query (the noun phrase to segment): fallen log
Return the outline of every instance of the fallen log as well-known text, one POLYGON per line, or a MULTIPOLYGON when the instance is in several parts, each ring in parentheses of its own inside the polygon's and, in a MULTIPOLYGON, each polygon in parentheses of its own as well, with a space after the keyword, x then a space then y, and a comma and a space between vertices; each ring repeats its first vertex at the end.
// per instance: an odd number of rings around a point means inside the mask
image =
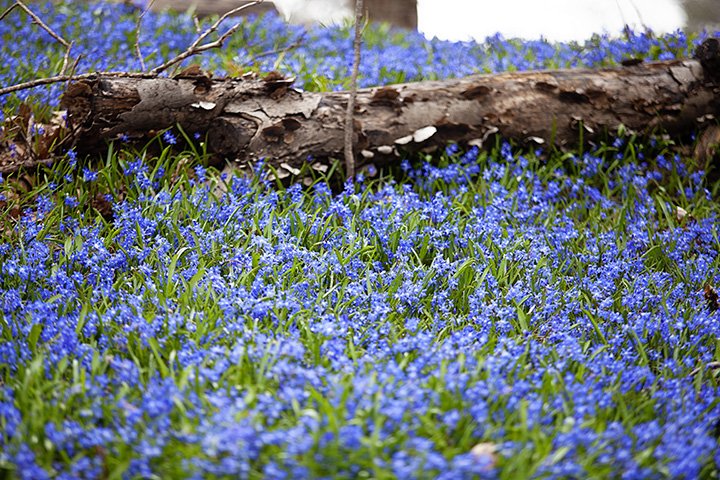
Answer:
MULTIPOLYGON (((714 117, 718 113, 720 77, 720 39, 710 39, 698 48, 694 58, 662 62, 625 61, 621 67, 598 69, 569 69, 506 73, 360 89, 357 94, 353 142, 358 167, 371 163, 380 166, 395 162, 403 152, 433 149, 450 141, 477 145, 493 133, 522 143, 533 142, 575 146, 580 138, 595 140, 606 132, 613 133, 622 125, 637 132, 649 132, 660 126, 668 134, 686 134, 714 117)), ((147 132, 179 125, 187 132, 207 133, 210 149, 240 163, 262 159, 275 166, 300 167, 307 159, 342 158, 347 92, 305 92, 292 88, 292 80, 273 72, 262 78, 255 76, 213 79, 194 66, 173 78, 98 77, 71 84, 60 103, 67 109, 69 121, 79 134, 77 145, 95 149, 101 139, 111 139, 127 132, 147 132)))

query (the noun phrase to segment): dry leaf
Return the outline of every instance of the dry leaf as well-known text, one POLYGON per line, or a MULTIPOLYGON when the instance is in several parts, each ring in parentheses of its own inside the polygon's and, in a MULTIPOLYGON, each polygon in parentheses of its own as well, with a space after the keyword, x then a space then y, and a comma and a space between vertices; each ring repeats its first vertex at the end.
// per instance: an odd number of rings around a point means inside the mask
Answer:
POLYGON ((492 443, 487 442, 476 444, 470 451, 471 454, 480 461, 487 463, 485 469, 490 470, 496 468, 498 462, 498 458, 496 452, 496 446, 492 443))
POLYGON ((678 206, 676 208, 676 217, 678 221, 682 221, 687 215, 687 211, 684 209, 678 206))
POLYGON ((206 76, 205 72, 202 70, 198 64, 193 64, 188 67, 184 69, 178 74, 174 77, 177 78, 185 77, 200 76, 206 76))
POLYGON ((708 305, 708 307, 712 312, 717 311, 720 306, 720 298, 716 290, 711 285, 707 284, 704 288, 703 293, 704 298, 708 305))

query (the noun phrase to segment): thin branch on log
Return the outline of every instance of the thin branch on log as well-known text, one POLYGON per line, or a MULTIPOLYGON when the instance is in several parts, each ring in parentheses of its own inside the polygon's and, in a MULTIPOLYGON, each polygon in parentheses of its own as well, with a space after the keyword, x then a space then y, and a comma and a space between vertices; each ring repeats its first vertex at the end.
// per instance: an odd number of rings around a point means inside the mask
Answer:
POLYGON ((241 22, 234 25, 215 41, 200 45, 200 43, 208 37, 212 33, 216 31, 221 23, 227 18, 249 7, 262 3, 265 0, 257 0, 243 5, 227 12, 222 16, 207 30, 200 35, 186 51, 150 71, 150 74, 157 75, 171 66, 191 56, 206 50, 216 48, 220 48, 223 44, 240 26, 241 22))
MULTIPOLYGON (((133 78, 149 78, 153 75, 143 73, 123 72, 94 72, 75 75, 59 75, 54 77, 42 78, 14 85, 0 89, 0 96, 10 93, 40 86, 64 82, 72 80, 84 80, 102 77, 112 77, 116 78, 120 77, 133 78)), ((76 66, 82 56, 79 56, 75 62, 76 66)))
POLYGON ((355 15, 354 30, 355 34, 354 41, 354 55, 349 94, 345 120, 344 153, 347 173, 346 174, 348 179, 353 179, 355 175, 355 159, 353 149, 354 125, 354 114, 357 86, 357 81, 360 59, 361 39, 363 7, 363 0, 356 0, 355 5, 355 15))
POLYGON ((142 54, 140 48, 140 28, 142 20, 145 15, 150 9, 156 0, 150 0, 146 7, 143 11, 139 16, 136 24, 135 37, 135 47, 136 53, 141 64, 142 71, 146 73, 146 68, 142 54))

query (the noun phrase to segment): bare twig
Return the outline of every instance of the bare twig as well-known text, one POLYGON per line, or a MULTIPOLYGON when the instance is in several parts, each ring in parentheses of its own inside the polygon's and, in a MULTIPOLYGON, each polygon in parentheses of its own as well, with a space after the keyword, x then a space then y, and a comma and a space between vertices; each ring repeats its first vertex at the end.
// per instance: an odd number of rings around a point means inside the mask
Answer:
POLYGON ((181 62, 185 59, 200 52, 214 48, 218 48, 222 46, 225 40, 237 31, 242 23, 237 23, 215 41, 200 45, 201 42, 206 39, 209 35, 217 30, 219 26, 226 18, 239 12, 249 7, 262 3, 265 0, 257 0, 248 3, 227 12, 214 23, 211 27, 201 34, 193 44, 184 52, 150 71, 150 74, 157 75, 176 63, 181 62))
POLYGON ((71 78, 67 81, 70 81, 70 79, 72 79, 75 72, 77 66, 82 57, 82 55, 78 55, 78 56, 73 64, 71 68, 71 70, 68 76, 71 78))
POLYGON ((145 72, 146 68, 139 44, 140 28, 141 22, 144 16, 149 10, 152 6, 155 0, 150 0, 147 6, 139 16, 136 24, 135 39, 135 47, 136 53, 141 64, 142 71, 145 72))
POLYGON ((82 55, 78 55, 78 56, 73 64, 71 68, 71 70, 68 76, 69 77, 67 81, 66 89, 66 91, 73 79, 74 74, 78 64, 82 57, 82 55))
MULTIPOLYGON (((276 51, 273 53, 280 53, 273 66, 273 70, 277 70, 280 64, 289 51, 300 46, 306 32, 300 35, 297 40, 290 45, 282 49, 276 51)), ((259 54, 257 58, 264 54, 259 54)))
MULTIPOLYGON (((63 75, 52 77, 38 79, 3 88, 0 88, 0 96, 17 91, 23 90, 39 86, 63 82, 70 80, 79 80, 95 78, 99 76, 120 77, 149 78, 154 76, 150 74, 126 72, 95 72, 91 73, 88 73, 76 75, 63 75)), ((79 57, 75 62, 79 61, 79 57)))
POLYGON ((0 166, 0 174, 4 175, 16 173, 22 169, 31 169, 43 165, 47 166, 52 165, 55 159, 54 155, 52 158, 37 160, 32 159, 30 160, 25 160, 20 163, 13 163, 0 166))
POLYGON ((74 41, 72 41, 67 49, 63 59, 63 63, 61 68, 60 75, 64 75, 66 73, 66 69, 67 67, 70 54, 71 48, 74 43, 74 41))
POLYGON ((5 12, 0 16, 0 21, 15 8, 18 7, 25 11, 33 20, 35 23, 45 30, 55 39, 65 47, 69 49, 71 45, 65 40, 57 34, 51 29, 20 0, 16 0, 16 2, 5 12))
POLYGON ((17 4, 13 4, 4 12, 0 15, 0 21, 4 19, 14 8, 18 6, 17 4))
MULTIPOLYGON (((295 41, 286 47, 275 49, 277 50, 269 50, 252 56, 247 62, 248 66, 249 65, 254 63, 260 58, 266 57, 270 55, 275 55, 276 53, 287 54, 289 51, 302 45, 302 42, 307 32, 303 32, 295 41)), ((276 66, 273 70, 277 70, 276 66)))
POLYGON ((345 124, 345 128, 344 149, 347 174, 347 178, 352 179, 355 175, 355 159, 353 151, 354 119, 354 112, 357 89, 357 81, 360 59, 361 35, 362 30, 363 0, 355 0, 355 17, 354 30, 355 34, 354 45, 354 58, 351 78, 349 98, 348 100, 345 124))
POLYGON ((196 31, 198 35, 202 35, 202 31, 197 15, 194 15, 192 16, 196 31))
POLYGON ((643 19, 643 17, 640 11, 635 3, 631 0, 630 1, 631 4, 635 10, 639 20, 641 24, 644 28, 646 32, 650 32, 651 31, 643 19))

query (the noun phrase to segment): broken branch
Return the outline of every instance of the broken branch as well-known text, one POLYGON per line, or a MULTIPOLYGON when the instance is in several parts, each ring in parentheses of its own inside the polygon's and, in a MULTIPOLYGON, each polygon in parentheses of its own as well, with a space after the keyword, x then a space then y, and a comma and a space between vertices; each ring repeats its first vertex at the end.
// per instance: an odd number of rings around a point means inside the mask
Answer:
POLYGON ((71 48, 74 43, 74 40, 67 49, 63 59, 63 63, 61 68, 60 75, 64 75, 66 71, 67 66, 70 54, 71 48))
POLYGON ((136 53, 141 64, 142 71, 145 72, 146 68, 142 54, 139 46, 140 28, 142 20, 145 15, 153 5, 155 0, 150 0, 147 6, 139 16, 136 24, 135 39, 135 47, 136 53))
POLYGON ((354 55, 350 86, 350 89, 345 120, 344 143, 344 153, 347 173, 347 178, 352 179, 355 175, 355 161, 353 149, 354 123, 354 112, 357 89, 357 79, 360 60, 360 56, 363 7, 363 0, 356 0, 355 7, 355 19, 354 30, 355 34, 354 41, 354 55))
MULTIPOLYGON (((152 75, 142 73, 122 72, 95 72, 75 75, 60 75, 52 77, 37 79, 3 88, 0 88, 0 96, 14 92, 45 85, 73 80, 82 80, 91 79, 99 77, 117 77, 140 78, 147 78, 152 75)), ((81 57, 79 56, 76 60, 74 65, 76 66, 81 57)))

